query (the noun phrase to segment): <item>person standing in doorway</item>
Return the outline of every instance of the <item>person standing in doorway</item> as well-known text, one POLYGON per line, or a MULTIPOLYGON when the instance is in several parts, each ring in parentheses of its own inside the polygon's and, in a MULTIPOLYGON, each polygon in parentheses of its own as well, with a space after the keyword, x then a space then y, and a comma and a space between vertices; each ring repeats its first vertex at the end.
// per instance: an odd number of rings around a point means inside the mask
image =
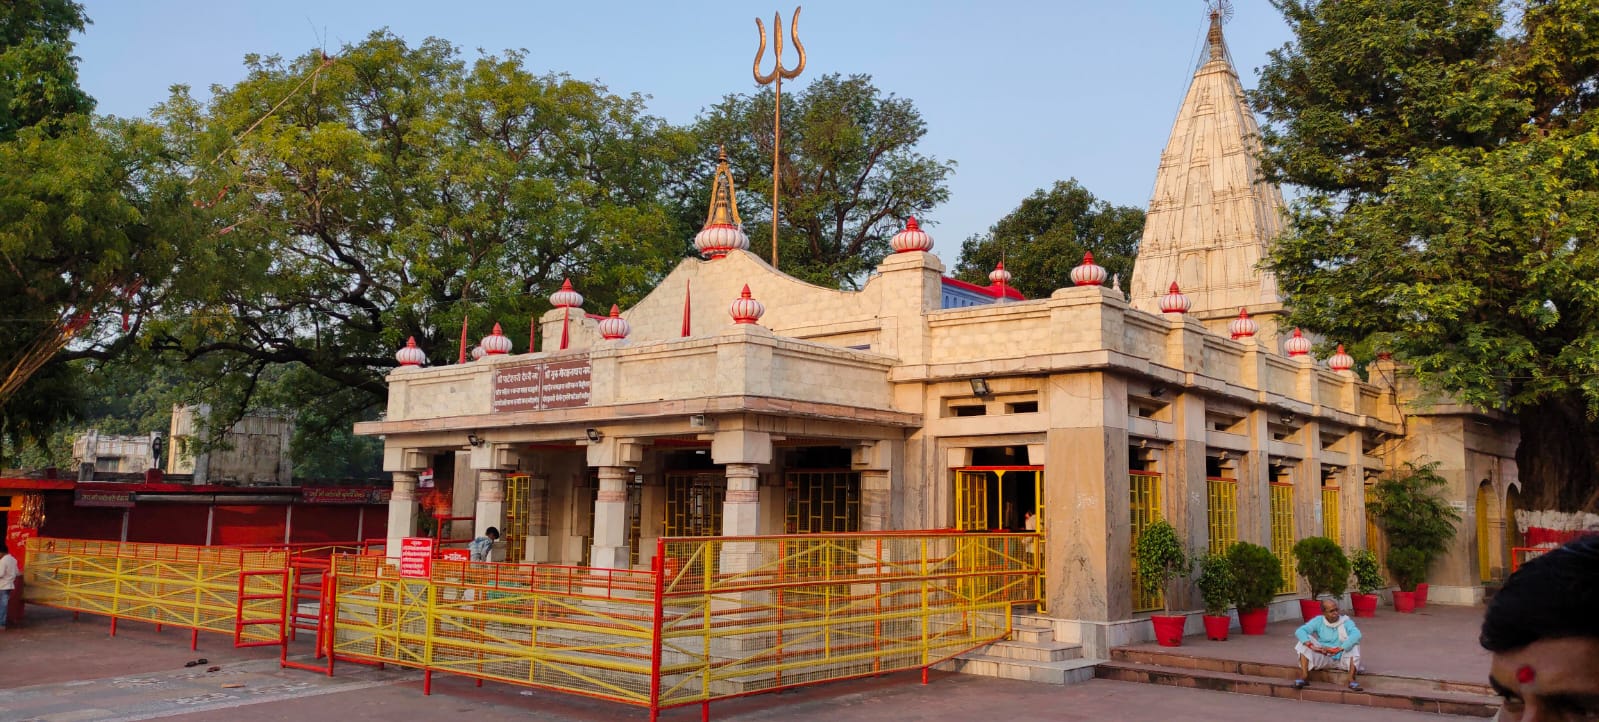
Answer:
POLYGON ((10 598, 15 587, 19 572, 19 567, 16 559, 9 551, 4 542, 0 540, 0 631, 4 631, 7 627, 7 621, 10 598))

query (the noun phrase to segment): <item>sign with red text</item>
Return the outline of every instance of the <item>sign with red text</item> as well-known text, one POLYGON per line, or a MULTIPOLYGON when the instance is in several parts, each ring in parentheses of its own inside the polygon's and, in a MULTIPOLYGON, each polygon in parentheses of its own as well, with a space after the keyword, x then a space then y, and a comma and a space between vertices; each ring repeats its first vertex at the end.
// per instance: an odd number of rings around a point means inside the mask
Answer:
POLYGON ((494 368, 492 411, 496 413, 586 407, 590 402, 591 364, 588 354, 579 354, 498 367, 494 368))
POLYGON ((434 557, 435 539, 426 537, 408 537, 402 539, 399 566, 400 577, 413 578, 429 578, 431 574, 431 563, 434 557))

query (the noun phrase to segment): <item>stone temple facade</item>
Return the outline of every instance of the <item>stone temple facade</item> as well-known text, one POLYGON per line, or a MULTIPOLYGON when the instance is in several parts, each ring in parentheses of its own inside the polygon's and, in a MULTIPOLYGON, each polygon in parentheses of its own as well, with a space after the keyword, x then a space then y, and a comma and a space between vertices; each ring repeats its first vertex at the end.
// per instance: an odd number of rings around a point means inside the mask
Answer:
MULTIPOLYGON (((706 258, 685 260, 635 307, 590 315, 570 284, 551 297, 556 307, 538 320, 540 351, 518 354, 498 331, 483 340, 476 362, 423 368, 416 348, 401 349, 385 420, 357 425, 358 433, 384 436, 386 469, 394 474, 389 547, 418 527, 419 510, 469 517, 473 533, 494 525, 505 531, 502 560, 648 568, 658 537, 929 529, 1023 529, 1030 510, 1043 533, 1044 607, 1089 655, 1150 634, 1142 616, 1160 602, 1134 593, 1131 540, 1152 519, 1170 520, 1196 550, 1219 549, 1238 539, 1260 543, 1283 555, 1298 538, 1326 534, 1351 549, 1378 543, 1363 512, 1367 484, 1405 460, 1439 461, 1466 519, 1454 551, 1433 570, 1431 598, 1469 604, 1507 563, 1506 496, 1516 486, 1514 429, 1492 414, 1449 404, 1416 405, 1417 393, 1391 361, 1375 361, 1360 378, 1342 352, 1318 363, 1307 339, 1276 328, 1281 305, 1273 280, 1256 266, 1280 225, 1281 192, 1261 180, 1254 158, 1256 126, 1214 23, 1208 60, 1197 71, 1161 162, 1130 301, 1088 260, 1072 273, 1076 284, 1035 300, 1017 295, 1000 268, 986 287, 950 280, 929 236, 911 222, 865 285, 854 293, 815 287, 782 274, 747 251, 725 166, 716 176, 711 215, 696 244, 706 258)), ((1284 589, 1275 616, 1297 615, 1300 581, 1284 589)), ((1198 608, 1189 589, 1171 607, 1198 608)))

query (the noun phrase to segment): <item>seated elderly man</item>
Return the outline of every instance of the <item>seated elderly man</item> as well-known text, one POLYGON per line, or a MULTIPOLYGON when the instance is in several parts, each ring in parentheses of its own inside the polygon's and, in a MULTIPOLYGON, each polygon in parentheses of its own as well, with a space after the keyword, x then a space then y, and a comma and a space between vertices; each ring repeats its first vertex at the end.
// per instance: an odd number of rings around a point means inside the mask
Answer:
POLYGON ((1362 689, 1356 680, 1360 659, 1359 646, 1361 634, 1351 618, 1341 614, 1337 602, 1330 599, 1322 600, 1322 614, 1306 623, 1295 632, 1298 642, 1296 649, 1301 676, 1293 682, 1296 689, 1302 689, 1308 685, 1308 678, 1310 670, 1329 669, 1346 669, 1348 673, 1347 684, 1350 690, 1358 691, 1362 689))

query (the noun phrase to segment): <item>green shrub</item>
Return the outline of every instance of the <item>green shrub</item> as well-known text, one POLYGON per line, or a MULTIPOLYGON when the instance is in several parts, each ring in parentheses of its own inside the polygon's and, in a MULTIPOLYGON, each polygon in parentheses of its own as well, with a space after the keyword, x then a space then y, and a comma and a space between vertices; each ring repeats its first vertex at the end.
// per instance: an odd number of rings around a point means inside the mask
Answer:
POLYGON ((1406 462, 1405 468, 1376 483, 1366 505, 1394 547, 1404 546, 1422 552, 1422 581, 1433 562, 1446 550, 1456 534, 1456 526, 1461 520, 1460 515, 1443 496, 1448 486, 1448 481, 1436 473, 1437 462, 1422 465, 1406 462))
POLYGON ((1351 564, 1355 580, 1356 590, 1362 594, 1371 594, 1383 586, 1385 581, 1383 577, 1375 554, 1371 550, 1362 549, 1353 551, 1351 557, 1351 564))
POLYGON ((1205 614, 1212 616, 1223 616, 1233 601, 1235 581, 1230 561, 1225 555, 1215 554, 1207 554, 1201 561, 1199 574, 1195 581, 1203 600, 1205 614))
POLYGON ((1351 565, 1342 548, 1334 541, 1325 537, 1308 537, 1296 543, 1292 548, 1297 570, 1307 581, 1313 598, 1320 598, 1324 595, 1341 596, 1347 588, 1351 569, 1351 565))
POLYGON ((1411 592, 1415 590, 1417 585, 1426 579, 1428 564, 1428 558, 1425 551, 1408 545, 1390 548, 1386 562, 1388 569, 1399 585, 1402 591, 1411 592))
POLYGON ((1168 586, 1174 579, 1185 577, 1189 574, 1190 568, 1187 553, 1174 528, 1167 521, 1159 520, 1146 527, 1135 542, 1135 558, 1138 570, 1138 580, 1146 594, 1161 593, 1163 600, 1163 611, 1170 611, 1170 597, 1168 586))
POLYGON ((1233 599, 1240 612, 1266 608, 1284 584, 1280 560, 1267 548, 1247 542, 1238 542, 1228 549, 1227 556, 1231 566, 1235 582, 1233 599))

